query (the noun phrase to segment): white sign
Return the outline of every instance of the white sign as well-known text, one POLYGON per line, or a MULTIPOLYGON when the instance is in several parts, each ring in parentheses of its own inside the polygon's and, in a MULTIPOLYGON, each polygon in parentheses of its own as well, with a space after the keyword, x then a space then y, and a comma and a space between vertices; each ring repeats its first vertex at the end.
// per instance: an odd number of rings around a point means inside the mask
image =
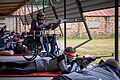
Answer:
POLYGON ((88 27, 91 28, 99 28, 100 26, 100 22, 98 21, 92 21, 88 22, 88 27))

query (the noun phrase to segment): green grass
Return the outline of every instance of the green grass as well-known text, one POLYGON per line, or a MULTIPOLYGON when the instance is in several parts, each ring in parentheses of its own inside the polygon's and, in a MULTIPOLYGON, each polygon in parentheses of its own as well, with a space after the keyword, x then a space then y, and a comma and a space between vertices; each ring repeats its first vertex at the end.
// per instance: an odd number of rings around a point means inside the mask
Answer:
MULTIPOLYGON (((110 54, 115 52, 114 49, 114 44, 115 46, 114 39, 115 38, 107 38, 109 39, 103 38, 105 39, 94 39, 87 43, 83 45, 76 49, 78 54, 82 56, 87 54, 97 56, 106 55, 110 55, 110 54)), ((86 40, 84 39, 72 38, 74 39, 67 39, 67 46, 75 47, 77 45, 83 42, 84 41, 86 40)), ((61 38, 59 41, 60 42, 62 42, 61 38)), ((120 48, 119 50, 119 55, 120 53, 120 48)), ((119 41, 120 42, 120 38, 119 41)), ((119 44, 120 47, 120 43, 119 44)))

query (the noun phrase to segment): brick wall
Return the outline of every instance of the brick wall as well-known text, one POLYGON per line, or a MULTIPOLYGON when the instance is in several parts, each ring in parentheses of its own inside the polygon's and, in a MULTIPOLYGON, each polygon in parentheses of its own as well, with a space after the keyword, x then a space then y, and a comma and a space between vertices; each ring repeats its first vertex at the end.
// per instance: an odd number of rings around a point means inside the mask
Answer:
MULTIPOLYGON (((89 28, 89 30, 92 36, 105 36, 103 35, 108 36, 115 34, 114 33, 114 29, 115 25, 114 21, 114 17, 86 17, 86 21, 89 28), (89 22, 95 22, 99 23, 99 26, 95 27, 94 28, 94 24, 93 27, 90 27, 89 23, 88 25, 89 22)), ((86 35, 87 35, 85 27, 83 23, 84 22, 80 22, 76 23, 72 23, 70 28, 67 28, 67 36, 69 37, 73 37, 79 35, 83 36, 86 35)), ((58 29, 55 31, 59 33, 58 29)), ((120 25, 119 27, 119 33, 120 31, 120 25)))

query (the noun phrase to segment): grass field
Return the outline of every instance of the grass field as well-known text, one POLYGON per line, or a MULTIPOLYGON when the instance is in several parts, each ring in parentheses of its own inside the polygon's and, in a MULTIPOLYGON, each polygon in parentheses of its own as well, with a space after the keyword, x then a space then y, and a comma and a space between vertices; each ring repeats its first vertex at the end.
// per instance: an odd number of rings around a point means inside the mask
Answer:
MULTIPOLYGON (((114 45, 115 41, 114 43, 114 38, 109 38, 111 39, 94 39, 87 43, 76 49, 78 54, 82 56, 87 54, 96 56, 101 55, 110 55, 110 54, 115 52, 115 49, 114 51, 115 48, 114 47, 115 43, 114 45)), ((67 39, 67 46, 71 46, 74 47, 79 44, 83 42, 84 41, 86 40, 84 39, 67 39)), ((62 42, 62 40, 59 40, 59 42, 62 42)), ((120 48, 119 50, 119 55, 120 53, 120 48)), ((120 47, 120 42, 119 44, 120 47)), ((120 41, 120 39, 118 40, 120 41)))

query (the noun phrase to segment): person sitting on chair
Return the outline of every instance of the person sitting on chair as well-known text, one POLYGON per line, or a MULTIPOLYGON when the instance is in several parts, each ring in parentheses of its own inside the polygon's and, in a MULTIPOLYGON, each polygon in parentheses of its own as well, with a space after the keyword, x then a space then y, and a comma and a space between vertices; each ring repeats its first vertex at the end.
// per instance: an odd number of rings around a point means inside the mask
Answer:
MULTIPOLYGON (((37 19, 33 19, 31 23, 30 35, 31 34, 39 35, 41 33, 39 31, 43 30, 46 26, 47 25, 45 20, 44 17, 45 16, 44 13, 40 12, 38 13, 37 14, 37 19), (35 34, 34 32, 35 30, 35 34)), ((41 51, 43 49, 42 38, 41 38, 38 36, 36 36, 35 39, 37 43, 38 45, 39 43, 39 47, 41 51)))
MULTIPOLYGON (((41 38, 37 36, 36 38, 35 36, 35 39, 37 43, 38 45, 39 43, 39 50, 43 50, 43 48, 44 48, 47 54, 47 56, 52 57, 52 58, 56 57, 55 51, 56 41, 56 35, 51 36, 47 35, 45 36, 44 36, 41 38), (51 46, 49 49, 49 42, 51 46)), ((50 24, 52 23, 48 23, 46 22, 44 17, 45 17, 44 13, 40 12, 37 14, 37 19, 33 19, 31 23, 31 28, 30 33, 33 34, 33 31, 36 30, 38 31, 35 32, 35 35, 37 35, 41 33, 37 30, 40 30, 40 31, 44 29, 56 29, 54 28, 50 28, 52 24, 54 24, 55 27, 59 25, 58 24, 61 22, 59 21, 56 23, 54 23, 50 24)))
POLYGON ((71 68, 74 66, 70 66, 68 63, 72 61, 71 60, 75 58, 76 56, 76 52, 75 54, 76 50, 75 49, 71 47, 68 47, 64 50, 63 54, 53 59, 49 57, 41 58, 42 59, 37 59, 33 61, 29 62, 0 62, 0 68, 1 66, 0 70, 0 74, 11 73, 15 73, 15 74, 19 73, 24 74, 22 73, 26 74, 24 73, 40 72, 44 72, 46 71, 48 72, 61 71, 63 73, 68 73, 74 69, 75 68, 71 68), (69 67, 67 66, 69 65, 69 67))
POLYGON ((105 61, 100 61, 100 62, 97 67, 90 68, 86 68, 82 70, 77 72, 73 72, 69 74, 64 74, 53 78, 52 80, 120 80, 120 67, 118 63, 118 62, 113 59, 109 59, 107 60, 104 62, 105 61))

